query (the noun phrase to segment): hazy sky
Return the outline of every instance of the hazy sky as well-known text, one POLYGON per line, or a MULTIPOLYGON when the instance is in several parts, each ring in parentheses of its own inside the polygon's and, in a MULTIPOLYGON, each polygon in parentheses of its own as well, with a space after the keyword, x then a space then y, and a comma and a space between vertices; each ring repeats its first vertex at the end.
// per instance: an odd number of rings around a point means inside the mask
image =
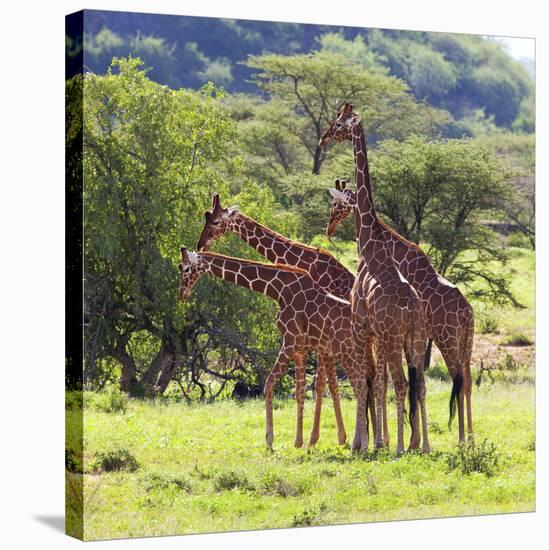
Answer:
POLYGON ((535 40, 530 38, 495 37, 502 42, 510 55, 516 59, 520 59, 524 57, 534 59, 535 57, 535 40))

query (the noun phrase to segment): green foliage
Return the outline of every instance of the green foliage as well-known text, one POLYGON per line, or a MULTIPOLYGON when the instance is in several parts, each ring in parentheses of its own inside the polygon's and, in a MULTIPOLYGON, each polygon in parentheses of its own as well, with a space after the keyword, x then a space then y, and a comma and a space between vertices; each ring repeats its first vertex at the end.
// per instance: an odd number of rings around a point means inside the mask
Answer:
POLYGON ((507 336, 501 340, 500 344, 506 346, 514 346, 516 347, 529 346, 533 344, 533 341, 526 335, 522 333, 514 333, 507 336))
POLYGON ((91 463, 91 471, 98 472, 106 472, 121 471, 134 472, 139 468, 139 464, 133 455, 126 449, 114 449, 116 450, 104 451, 100 451, 94 454, 94 457, 91 463))
POLYGON ((146 477, 146 488, 149 492, 154 490, 161 489, 161 490, 174 488, 174 489, 188 493, 192 493, 192 484, 188 479, 182 476, 164 473, 155 473, 146 477))
POLYGON ((245 472, 229 470, 230 471, 221 472, 216 478, 214 482, 214 486, 217 491, 233 490, 237 488, 246 491, 254 489, 254 486, 249 479, 245 472))
POLYGON ((298 514, 293 517, 291 525, 293 527, 297 527, 317 525, 324 523, 321 521, 323 514, 327 511, 327 507, 325 503, 321 503, 318 507, 308 507, 298 514))
POLYGON ((492 316, 486 315, 481 318, 479 322, 479 330, 481 334, 499 334, 499 324, 497 319, 492 316))
POLYGON ((425 375, 430 378, 442 380, 447 381, 451 379, 450 375, 446 366, 443 361, 439 360, 431 364, 428 369, 425 370, 425 375))
MULTIPOLYGON (((177 299, 179 247, 184 244, 192 248, 202 228, 202 212, 210 205, 212 191, 217 191, 230 204, 236 201, 249 213, 276 229, 291 234, 296 225, 292 215, 274 213, 279 209, 271 191, 242 177, 240 159, 234 153, 236 127, 220 103, 223 94, 210 84, 195 92, 188 90, 174 91, 150 81, 138 58, 116 59, 106 76, 86 75, 84 80, 86 117, 84 128, 85 227, 86 315, 86 384, 93 389, 120 376, 123 390, 137 395, 150 394, 159 374, 164 374, 162 391, 173 375, 182 381, 181 389, 191 398, 196 390, 202 399, 221 391, 234 374, 258 366, 260 378, 272 360, 269 354, 277 348, 279 335, 274 325, 275 305, 263 296, 207 278, 200 282, 188 303, 181 307, 177 299), (182 354, 181 368, 175 372, 167 371, 178 354, 182 354), (201 367, 213 360, 218 364, 208 374, 202 374, 201 367)), ((242 243, 232 240, 221 245, 226 253, 248 257, 254 256, 242 243)), ((75 88, 74 107, 76 116, 78 87, 68 87, 69 101, 75 88)), ((71 127, 68 133, 69 144, 79 133, 71 127)))
POLYGON ((467 475, 476 472, 486 475, 488 477, 492 477, 497 473, 501 460, 501 455, 494 443, 485 439, 479 444, 460 444, 454 452, 447 455, 447 462, 449 469, 453 470, 458 469, 462 474, 467 475))
POLYGON ((125 413, 127 409, 128 400, 125 394, 121 392, 118 386, 112 385, 105 390, 97 394, 86 393, 86 406, 93 406, 96 410, 107 413, 125 413))
MULTIPOLYGON (((510 169, 494 152, 470 139, 432 141, 420 136, 412 135, 402 142, 386 139, 370 156, 370 168, 377 209, 402 236, 416 243, 421 243, 436 269, 454 283, 468 287, 471 293, 487 301, 517 303, 511 291, 508 274, 494 271, 493 262, 506 262, 507 256, 495 232, 479 222, 482 218, 503 210, 502 204, 512 196, 513 190, 509 182, 510 169)), ((351 180, 354 169, 352 152, 348 151, 347 155, 339 157, 327 165, 328 172, 351 180)))
POLYGON ((298 137, 305 152, 309 154, 313 173, 317 174, 328 153, 320 148, 318 143, 322 134, 332 121, 336 111, 343 101, 351 101, 361 114, 368 133, 375 133, 379 137, 403 137, 413 132, 434 133, 449 120, 448 115, 417 102, 407 93, 407 85, 402 80, 366 70, 342 54, 331 51, 322 50, 306 54, 287 56, 268 54, 249 57, 245 65, 255 70, 254 79, 259 88, 275 99, 287 105, 288 115, 277 122, 285 132, 298 137))
POLYGON ((72 449, 67 447, 65 450, 65 467, 68 472, 75 473, 82 473, 83 471, 81 456, 72 449))

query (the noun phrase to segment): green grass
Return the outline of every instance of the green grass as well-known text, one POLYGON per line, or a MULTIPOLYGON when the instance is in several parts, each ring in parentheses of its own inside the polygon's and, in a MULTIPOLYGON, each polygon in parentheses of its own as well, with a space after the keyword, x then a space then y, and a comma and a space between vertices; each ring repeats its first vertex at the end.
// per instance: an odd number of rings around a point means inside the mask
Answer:
MULTIPOLYGON (((84 418, 84 538, 97 539, 345 523, 523 511, 534 510, 534 384, 486 383, 474 388, 474 415, 477 443, 487 439, 486 449, 473 454, 457 448, 457 426, 447 430, 449 382, 428 378, 428 409, 432 454, 423 456, 415 453, 394 457, 395 432, 394 403, 389 406, 392 452, 359 456, 337 445, 335 418, 328 398, 325 402, 320 442, 315 449, 294 449, 295 405, 293 399, 276 401, 274 452, 264 449, 264 401, 252 400, 241 404, 231 401, 195 405, 129 400, 124 412, 108 412, 96 407, 86 407, 84 418), (110 471, 96 468, 98 459, 115 451, 115 457, 133 457, 132 468, 110 471)), ((352 438, 354 427, 354 399, 342 403, 348 439, 352 438)), ((313 401, 306 400, 305 435, 311 429, 313 401)), ((78 423, 78 408, 68 409, 69 423, 78 423)))

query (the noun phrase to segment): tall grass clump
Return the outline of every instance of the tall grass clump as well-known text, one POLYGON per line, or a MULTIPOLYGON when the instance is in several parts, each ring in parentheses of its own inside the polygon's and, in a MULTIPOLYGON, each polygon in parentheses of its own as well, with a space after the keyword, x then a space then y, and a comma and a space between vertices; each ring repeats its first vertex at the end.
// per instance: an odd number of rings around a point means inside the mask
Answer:
POLYGON ((133 455, 127 449, 117 449, 103 452, 102 451, 95 453, 94 457, 91 464, 91 470, 95 472, 102 472, 123 471, 134 472, 139 468, 139 464, 133 455))
POLYGON ((474 472, 485 474, 488 478, 496 474, 499 467, 500 459, 500 455, 496 445, 485 439, 482 443, 475 445, 470 443, 466 444, 459 444, 455 452, 447 454, 447 463, 450 470, 460 470, 465 476, 474 472))

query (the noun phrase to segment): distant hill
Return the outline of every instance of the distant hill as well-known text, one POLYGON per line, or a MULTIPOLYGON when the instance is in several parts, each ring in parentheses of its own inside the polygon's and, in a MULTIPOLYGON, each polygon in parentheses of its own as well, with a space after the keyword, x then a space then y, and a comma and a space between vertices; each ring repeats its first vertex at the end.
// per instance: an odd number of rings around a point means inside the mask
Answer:
MULTIPOLYGON (((518 129, 533 127, 533 106, 529 102, 533 95, 534 64, 532 60, 514 61, 499 43, 473 35, 387 30, 321 25, 225 19, 88 10, 85 16, 84 65, 95 73, 104 73, 114 56, 136 55, 142 58, 147 66, 151 67, 150 78, 174 88, 184 87, 197 88, 209 80, 231 92, 259 93, 250 80, 252 70, 242 64, 248 55, 268 52, 289 55, 308 52, 328 45, 345 54, 349 52, 360 62, 360 55, 367 55, 391 74, 405 80, 416 97, 432 105, 446 109, 458 120, 464 120, 457 132, 473 135, 479 123, 486 125, 484 117, 491 117, 496 125, 509 127, 519 119, 518 129), (337 37, 321 43, 321 37, 329 34, 337 37)), ((79 44, 70 44, 69 56, 78 52, 79 44)))

